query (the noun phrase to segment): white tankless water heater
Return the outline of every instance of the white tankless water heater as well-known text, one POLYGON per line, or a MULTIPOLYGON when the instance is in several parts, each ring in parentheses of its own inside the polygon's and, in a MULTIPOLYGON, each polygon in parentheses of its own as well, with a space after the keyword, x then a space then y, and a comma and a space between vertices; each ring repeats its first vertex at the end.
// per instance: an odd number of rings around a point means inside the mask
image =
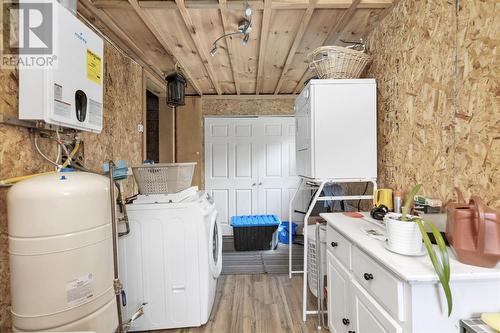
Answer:
POLYGON ((14 331, 47 331, 70 332, 75 331, 114 332, 118 326, 117 309, 113 286, 113 270, 111 216, 108 178, 94 174, 79 172, 61 172, 28 179, 13 186, 9 191, 7 197, 12 314, 12 322, 14 331))
MULTIPOLYGON (((52 29, 54 62, 53 67, 37 68, 19 64, 19 119, 41 121, 54 125, 100 133, 102 129, 103 113, 103 40, 56 0, 51 0, 53 24, 44 25, 45 30, 52 29)), ((21 0, 20 4, 30 4, 31 0, 21 0)), ((47 35, 51 32, 43 30, 47 35)))

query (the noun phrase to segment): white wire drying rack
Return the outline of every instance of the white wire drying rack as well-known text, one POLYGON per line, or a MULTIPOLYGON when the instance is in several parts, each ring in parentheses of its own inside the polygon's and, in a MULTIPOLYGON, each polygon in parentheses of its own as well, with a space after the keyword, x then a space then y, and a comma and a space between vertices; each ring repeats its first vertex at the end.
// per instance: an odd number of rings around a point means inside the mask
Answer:
MULTIPOLYGON (((307 254, 308 248, 308 221, 314 207, 318 201, 331 201, 354 200, 373 200, 375 191, 377 190, 377 186, 376 179, 316 179, 300 176, 300 182, 289 203, 289 240, 291 243, 292 237, 292 229, 291 225, 293 220, 294 208, 294 202, 298 193, 308 188, 303 185, 312 185, 317 186, 317 190, 311 201, 304 217, 303 229, 304 239, 304 256, 303 271, 293 271, 292 266, 292 245, 289 246, 289 278, 292 278, 292 274, 303 274, 303 321, 307 321, 307 315, 315 314, 318 315, 321 310, 319 307, 315 310, 308 310, 307 306, 308 290, 308 280, 307 276, 308 272, 307 254), (372 183, 373 187, 372 194, 353 195, 333 196, 322 196, 321 193, 326 185, 348 183, 368 183, 366 182, 372 183)), ((318 295, 318 297, 322 297, 323 292, 321 291, 318 295)), ((319 270, 321 267, 321 263, 317 264, 319 270)))

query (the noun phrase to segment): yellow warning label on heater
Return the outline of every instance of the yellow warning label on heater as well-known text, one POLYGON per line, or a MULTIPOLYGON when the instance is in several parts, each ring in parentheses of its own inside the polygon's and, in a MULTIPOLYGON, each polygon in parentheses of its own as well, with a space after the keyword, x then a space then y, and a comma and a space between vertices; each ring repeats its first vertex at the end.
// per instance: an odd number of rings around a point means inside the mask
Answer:
POLYGON ((87 79, 91 80, 99 85, 101 85, 102 80, 101 65, 101 58, 97 55, 88 49, 87 50, 87 58, 86 56, 87 62, 87 79))

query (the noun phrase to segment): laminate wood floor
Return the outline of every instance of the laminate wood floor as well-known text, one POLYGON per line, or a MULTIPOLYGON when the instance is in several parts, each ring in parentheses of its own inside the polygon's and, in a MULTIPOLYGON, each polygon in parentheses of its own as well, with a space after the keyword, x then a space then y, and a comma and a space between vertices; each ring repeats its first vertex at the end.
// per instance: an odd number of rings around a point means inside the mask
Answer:
MULTIPOLYGON (((217 293, 210 319, 206 325, 196 328, 154 331, 156 333, 182 333, 186 332, 225 333, 245 333, 316 332, 318 323, 317 316, 309 316, 306 325, 302 320, 302 277, 296 276, 289 280, 288 275, 264 274, 255 274, 253 275, 224 275, 219 278, 218 283, 217 293)), ((314 305, 315 299, 309 297, 311 309, 314 305)))

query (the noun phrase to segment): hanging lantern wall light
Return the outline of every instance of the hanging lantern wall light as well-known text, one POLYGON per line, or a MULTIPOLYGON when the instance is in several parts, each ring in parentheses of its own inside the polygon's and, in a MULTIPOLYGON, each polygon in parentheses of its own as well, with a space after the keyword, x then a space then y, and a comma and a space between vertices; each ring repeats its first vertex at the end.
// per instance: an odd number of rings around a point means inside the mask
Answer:
POLYGON ((167 105, 174 107, 181 106, 185 105, 185 89, 187 85, 187 82, 185 78, 181 73, 177 72, 173 72, 166 77, 167 85, 167 105))

